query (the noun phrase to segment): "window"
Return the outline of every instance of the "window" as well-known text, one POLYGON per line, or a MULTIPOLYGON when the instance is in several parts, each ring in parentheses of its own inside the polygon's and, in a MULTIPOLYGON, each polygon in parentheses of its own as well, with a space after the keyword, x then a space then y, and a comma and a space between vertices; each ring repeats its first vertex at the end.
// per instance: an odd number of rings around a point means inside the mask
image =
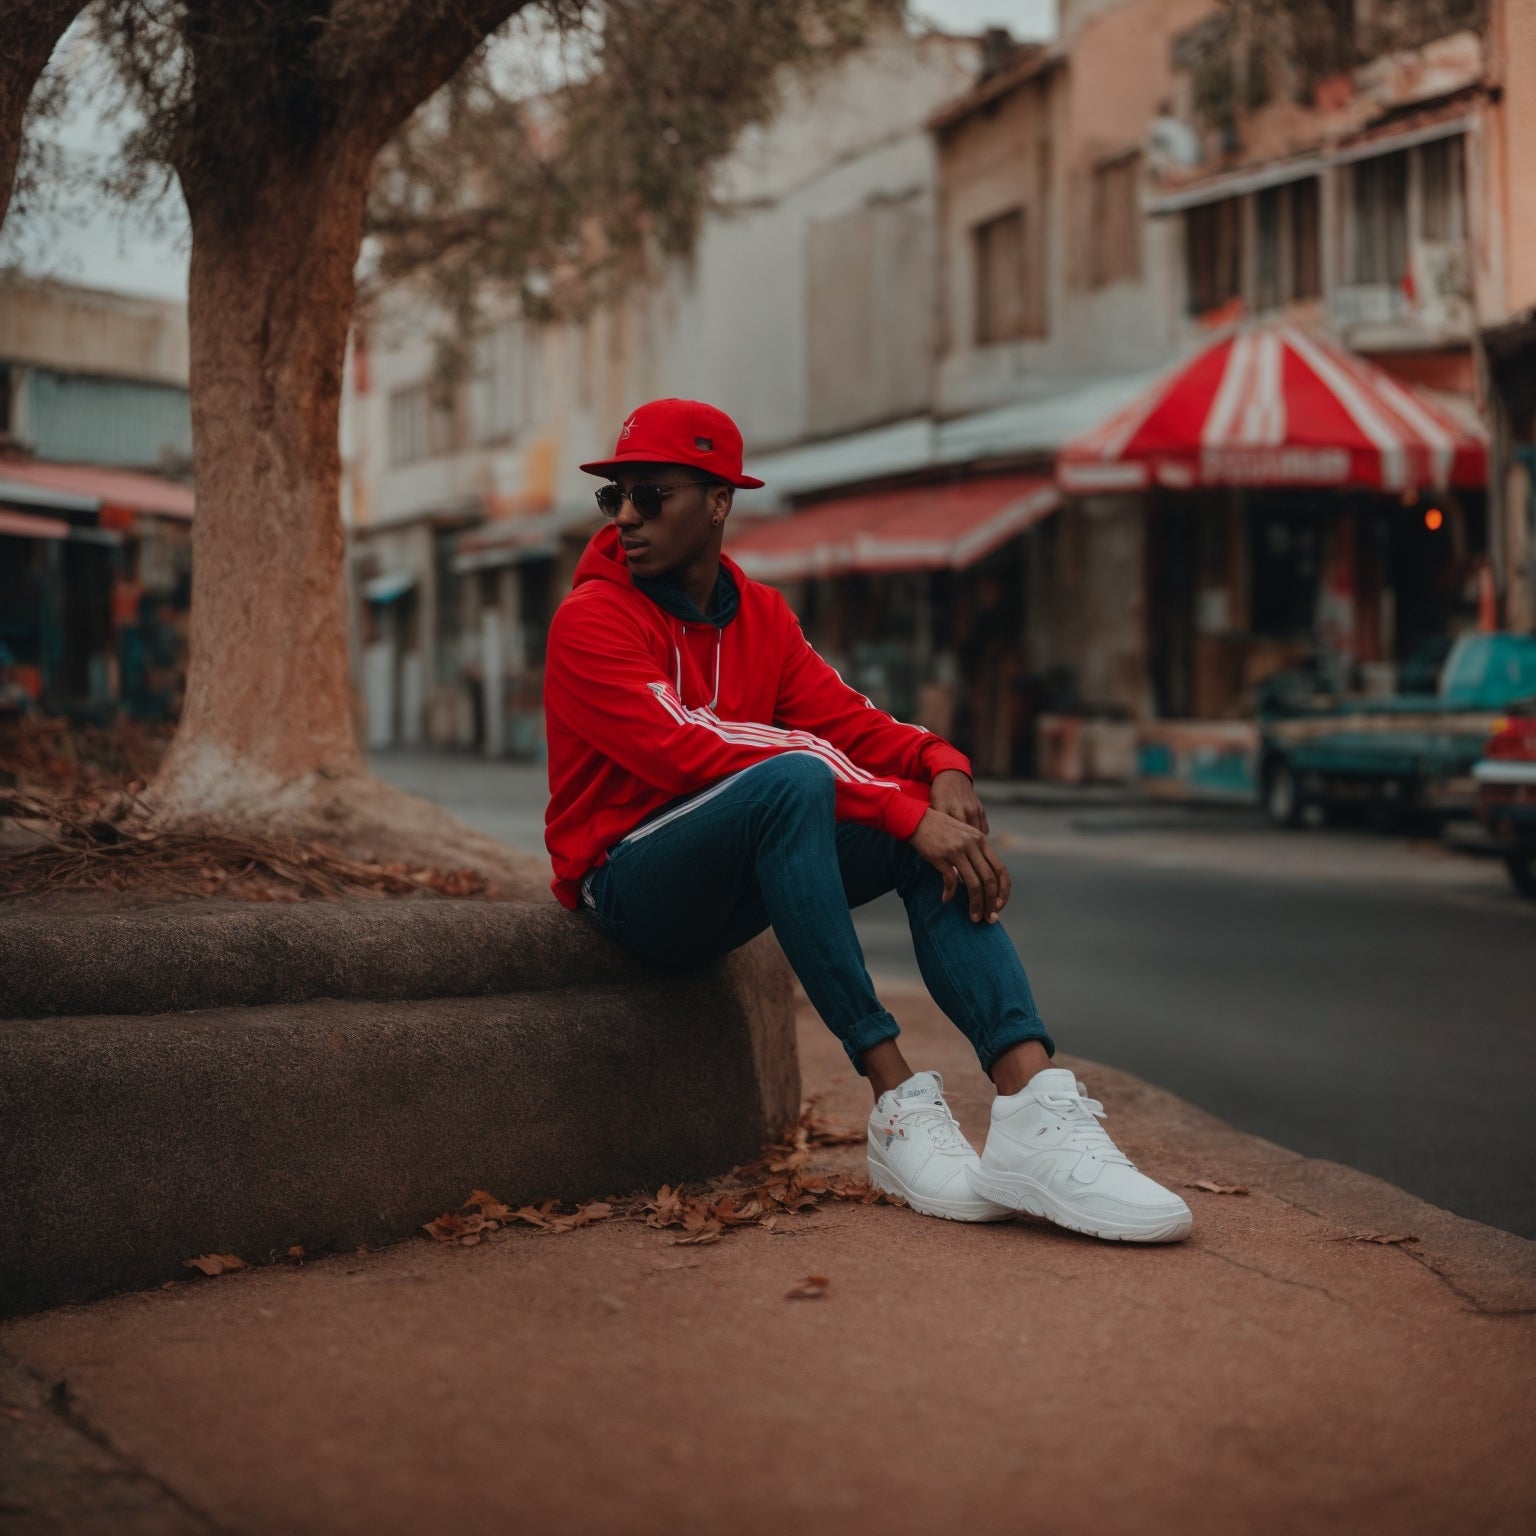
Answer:
POLYGON ((542 367, 542 332, 532 325, 517 321, 501 325, 476 341, 475 370, 470 399, 474 441, 479 444, 500 442, 516 435, 538 419, 543 390, 542 367))
POLYGON ((1089 266, 1091 286, 1102 287, 1117 281, 1135 279, 1140 273, 1140 220, 1139 187, 1141 159, 1139 153, 1130 153, 1095 166, 1092 173, 1089 266))
POLYGON ((1289 196, 1291 273, 1289 297, 1295 301, 1320 297, 1322 293, 1320 199, 1320 181, 1314 177, 1291 184, 1285 189, 1289 196))
POLYGON ((1463 139, 1458 136, 1427 143, 1419 148, 1421 207, 1421 235, 1426 241, 1451 242, 1465 240, 1467 233, 1466 220, 1463 139))
POLYGON ((1354 238, 1349 280, 1357 285, 1400 286, 1408 269, 1407 205, 1409 157, 1406 151, 1357 162, 1352 168, 1352 194, 1354 238))
POLYGON ((1243 227, 1241 198, 1229 198, 1191 209, 1186 214, 1186 245, 1187 277, 1190 311, 1196 315, 1217 309, 1242 295, 1243 227))
POLYGON ((1278 307, 1285 297, 1283 289, 1282 188, 1276 187, 1262 190, 1257 194, 1255 211, 1256 263, 1256 307, 1262 311, 1278 307))
POLYGON ((392 392, 389 402, 390 424, 390 459, 393 464, 404 464, 453 451, 456 444, 455 417, 452 399, 445 391, 429 381, 392 392))
POLYGON ((522 419, 522 395, 518 367, 518 334, 514 326, 500 326, 475 340, 475 378, 470 386, 470 423, 477 443, 501 442, 515 433, 522 419))
POLYGON ((594 393, 595 360, 594 320, 589 317, 580 322, 576 332, 576 395, 578 407, 583 410, 592 408, 594 393))
POLYGON ((1027 325, 1026 219, 1024 209, 1016 209, 974 227, 973 234, 975 289, 975 341, 979 346, 1023 336, 1027 325))
POLYGON ((1255 195, 1255 306, 1259 311, 1272 310, 1291 302, 1320 296, 1321 286, 1317 177, 1262 190, 1255 195))

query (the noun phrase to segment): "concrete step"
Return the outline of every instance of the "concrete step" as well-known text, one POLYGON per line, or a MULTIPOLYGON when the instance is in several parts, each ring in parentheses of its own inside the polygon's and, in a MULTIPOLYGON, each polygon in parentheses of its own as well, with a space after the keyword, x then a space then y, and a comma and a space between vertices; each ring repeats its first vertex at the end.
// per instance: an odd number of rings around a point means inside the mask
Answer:
MULTIPOLYGON (((590 1198, 720 1173, 752 1157, 799 1114, 791 974, 770 934, 706 970, 654 972, 564 910, 417 903, 404 921, 379 902, 368 913, 262 909, 253 924, 207 913, 83 924, 72 935, 79 948, 46 942, 7 991, 36 1000, 46 983, 38 953, 54 955, 62 971, 50 999, 71 1005, 46 1016, 0 1020, 0 1315, 183 1277, 182 1260, 216 1251, 261 1264, 299 1244, 310 1255, 399 1240, 481 1187, 514 1204, 545 1197, 590 1198), (156 1011, 73 1011, 114 993, 131 1007, 174 998, 156 1011), (208 1006, 233 992, 242 1006, 208 1006)), ((7 930, 8 954, 28 953, 7 930)))
POLYGON ((14 903, 0 920, 0 1017, 143 1013, 301 1001, 319 997, 390 999, 486 995, 623 980, 632 962, 582 917, 548 901, 534 903, 466 900, 353 899, 280 904, 239 901, 176 902, 130 910, 53 911, 14 903))

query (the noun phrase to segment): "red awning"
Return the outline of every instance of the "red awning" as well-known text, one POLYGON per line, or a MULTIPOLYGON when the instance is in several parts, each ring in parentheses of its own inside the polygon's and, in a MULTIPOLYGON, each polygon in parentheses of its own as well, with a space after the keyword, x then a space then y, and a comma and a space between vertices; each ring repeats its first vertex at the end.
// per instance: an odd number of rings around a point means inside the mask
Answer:
POLYGON ((1278 324, 1247 327, 1205 348, 1095 430, 1063 446, 1056 465, 1062 487, 1077 493, 1136 491, 1155 484, 1177 489, 1203 486, 1351 487, 1399 491, 1425 487, 1482 487, 1487 481, 1487 441, 1433 402, 1382 368, 1293 326, 1278 324))
POLYGON ((146 473, 79 464, 66 464, 26 459, 0 458, 0 482, 60 495, 73 496, 96 504, 94 510, 111 509, 189 520, 193 515, 194 499, 190 486, 146 473))
POLYGON ((71 525, 66 521, 10 511, 0 508, 0 534, 27 538, 55 540, 68 538, 71 525))
POLYGON ((1054 510, 1062 498, 1051 482, 1038 476, 997 475, 846 497, 821 503, 784 518, 759 521, 726 542, 725 550, 753 579, 779 581, 852 572, 890 572, 968 568, 1054 510))

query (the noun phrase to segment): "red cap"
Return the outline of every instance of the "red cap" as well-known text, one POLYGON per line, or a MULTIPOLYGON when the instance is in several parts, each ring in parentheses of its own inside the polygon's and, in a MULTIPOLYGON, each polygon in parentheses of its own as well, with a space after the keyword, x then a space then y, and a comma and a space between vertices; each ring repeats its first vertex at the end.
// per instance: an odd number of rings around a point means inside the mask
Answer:
POLYGON ((742 473, 742 437, 733 420, 721 410, 704 402, 669 398, 646 403, 631 413, 621 429, 613 458, 581 464, 583 472, 610 478, 615 470, 627 463, 672 463, 690 465, 740 488, 760 488, 765 482, 742 473))

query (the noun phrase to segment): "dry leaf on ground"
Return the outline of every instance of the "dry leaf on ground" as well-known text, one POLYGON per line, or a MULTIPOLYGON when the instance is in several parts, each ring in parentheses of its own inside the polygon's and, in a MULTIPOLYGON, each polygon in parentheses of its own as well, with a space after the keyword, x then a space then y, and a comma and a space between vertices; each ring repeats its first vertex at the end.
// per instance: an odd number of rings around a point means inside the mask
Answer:
POLYGON ((488 1230, 496 1230, 499 1224, 479 1215, 467 1215, 460 1213, 444 1213, 432 1222, 424 1224, 424 1228, 436 1241, 465 1243, 467 1239, 477 1242, 481 1234, 488 1230))
POLYGON ((512 1215, 511 1209, 486 1191, 475 1189, 464 1203, 464 1207, 478 1206, 482 1215, 486 1218, 501 1221, 508 1220, 512 1215))
POLYGON ((1418 1234, 1364 1232, 1347 1234, 1334 1240, 1360 1242, 1384 1245, 1400 1245, 1420 1242, 1418 1234))
POLYGON ((825 1296, 829 1282, 829 1277, 813 1275, 804 1278, 789 1289, 785 1294, 786 1299, 815 1299, 825 1296))
POLYGON ((1236 1184, 1232 1185, 1222 1184, 1210 1179, 1200 1179, 1187 1184, 1186 1187, 1197 1189, 1219 1195, 1231 1195, 1244 1196, 1250 1193, 1249 1189, 1244 1185, 1236 1184))
POLYGON ((183 1267, 196 1269, 209 1277, 245 1268, 245 1263, 239 1256, 232 1254, 223 1255, 207 1254, 195 1258, 182 1261, 183 1267))
POLYGON ((780 1217, 814 1210, 827 1200, 901 1204, 885 1195, 860 1174, 802 1172, 814 1149, 863 1143, 865 1133, 823 1124, 809 1104, 788 1139, 767 1147, 757 1162, 732 1169, 732 1181, 721 1179, 695 1194, 680 1186, 664 1185, 653 1195, 583 1202, 567 1213, 557 1200, 549 1199, 513 1210, 486 1190, 474 1189, 458 1212, 446 1213, 422 1228, 436 1240, 468 1246, 479 1242, 481 1236, 517 1222, 547 1233, 564 1233, 610 1218, 638 1219, 655 1228, 682 1228, 674 1242, 699 1246, 716 1242, 729 1230, 754 1225, 773 1232, 780 1217))

